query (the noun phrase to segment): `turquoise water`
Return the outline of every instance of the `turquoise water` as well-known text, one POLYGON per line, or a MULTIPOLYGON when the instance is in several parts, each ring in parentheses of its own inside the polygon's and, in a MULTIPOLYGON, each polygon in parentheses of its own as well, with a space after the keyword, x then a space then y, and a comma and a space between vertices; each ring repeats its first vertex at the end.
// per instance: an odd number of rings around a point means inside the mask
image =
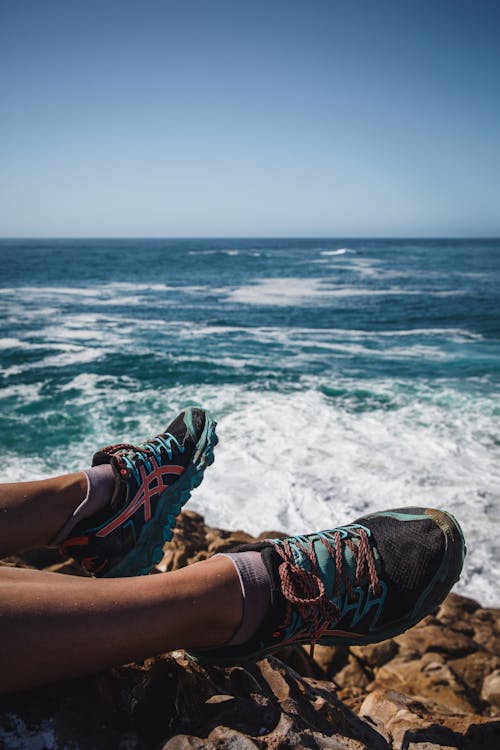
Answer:
POLYGON ((471 551, 460 589, 484 601, 499 603, 492 569, 500 558, 500 419, 500 240, 234 240, 60 240, 0 241, 0 435, 4 480, 41 476, 86 466, 96 446, 123 439, 137 439, 162 429, 179 407, 191 403, 207 405, 218 419, 221 441, 214 466, 190 504, 212 523, 260 531, 265 528, 304 531, 345 522, 368 510, 422 502, 450 509, 463 523, 471 551))

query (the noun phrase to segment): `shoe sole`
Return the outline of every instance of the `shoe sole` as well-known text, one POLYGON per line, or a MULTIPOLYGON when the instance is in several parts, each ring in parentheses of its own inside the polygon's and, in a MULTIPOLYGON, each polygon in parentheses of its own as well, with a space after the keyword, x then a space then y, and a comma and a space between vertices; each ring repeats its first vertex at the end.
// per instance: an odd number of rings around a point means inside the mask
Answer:
MULTIPOLYGON (((421 594, 410 615, 395 622, 392 627, 368 635, 352 636, 332 636, 318 639, 317 645, 334 646, 368 645, 380 642, 399 635, 417 624, 427 615, 436 609, 444 600, 453 586, 459 579, 466 552, 465 540, 460 526, 454 517, 448 512, 436 511, 435 522, 441 527, 446 538, 454 543, 450 546, 446 545, 450 553, 444 555, 442 562, 425 591, 421 594), (449 583, 448 574, 450 570, 458 571, 452 583, 449 583)), ((306 639, 297 639, 278 643, 261 649, 248 655, 228 658, 216 657, 211 658, 209 649, 205 652, 191 651, 186 653, 188 657, 203 664, 218 666, 231 666, 261 659, 285 648, 305 645, 309 645, 310 641, 306 639)))
POLYGON ((191 462, 176 482, 165 490, 161 495, 154 515, 144 526, 135 545, 122 560, 107 571, 102 577, 121 577, 145 575, 149 574, 154 565, 158 564, 164 556, 163 549, 164 544, 172 538, 177 516, 182 508, 190 498, 192 490, 201 484, 205 469, 214 462, 214 449, 218 442, 218 438, 215 431, 216 423, 207 413, 204 429, 197 443, 191 462))

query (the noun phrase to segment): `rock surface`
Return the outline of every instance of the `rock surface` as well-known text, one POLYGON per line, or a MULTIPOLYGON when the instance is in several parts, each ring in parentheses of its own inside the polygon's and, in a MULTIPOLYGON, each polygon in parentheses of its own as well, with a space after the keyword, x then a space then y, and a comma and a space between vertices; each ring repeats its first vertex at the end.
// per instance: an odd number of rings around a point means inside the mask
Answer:
MULTIPOLYGON (((203 667, 180 650, 93 676, 1 698, 0 708, 0 747, 15 750, 109 750, 116 747, 120 750, 251 750, 265 748, 311 748, 339 750, 437 750, 500 749, 500 610, 482 608, 474 601, 451 593, 438 611, 399 637, 367 647, 316 647, 314 661, 305 648, 287 649, 277 655, 257 662, 230 668, 203 667)), ((254 538, 243 532, 229 532, 205 526, 201 517, 190 511, 182 513, 175 535, 158 569, 172 570, 254 538)), ((8 562, 77 574, 79 569, 70 562, 59 563, 51 551, 39 550, 8 562)))

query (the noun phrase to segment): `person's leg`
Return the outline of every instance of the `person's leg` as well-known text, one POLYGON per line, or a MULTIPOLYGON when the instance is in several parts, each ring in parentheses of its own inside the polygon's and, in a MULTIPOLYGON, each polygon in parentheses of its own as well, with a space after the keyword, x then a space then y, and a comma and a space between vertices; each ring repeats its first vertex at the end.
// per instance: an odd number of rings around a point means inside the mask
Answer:
POLYGON ((88 674, 181 647, 205 648, 226 643, 240 624, 242 613, 242 599, 240 583, 235 567, 226 557, 220 556, 170 573, 134 578, 106 579, 81 578, 42 571, 0 567, 0 692, 5 693, 62 679, 88 674))
POLYGON ((86 496, 87 490, 87 480, 83 471, 43 480, 0 484, 0 558, 31 548, 49 544, 86 496))

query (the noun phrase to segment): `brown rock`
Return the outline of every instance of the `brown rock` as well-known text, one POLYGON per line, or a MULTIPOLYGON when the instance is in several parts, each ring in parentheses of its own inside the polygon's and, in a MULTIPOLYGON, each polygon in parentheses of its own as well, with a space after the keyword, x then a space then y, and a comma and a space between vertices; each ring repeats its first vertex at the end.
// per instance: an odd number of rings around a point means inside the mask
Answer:
POLYGON ((404 732, 409 728, 422 726, 422 719, 429 718, 431 714, 423 705, 419 705, 414 701, 395 691, 376 690, 366 697, 360 709, 360 716, 369 720, 387 740, 394 740, 393 747, 401 747, 404 732))
POLYGON ((495 655, 500 657, 500 609, 481 609, 476 612, 471 623, 474 631, 474 640, 488 651, 495 655))
POLYGON ((258 750, 263 746, 242 732, 223 726, 219 726, 212 731, 208 737, 208 747, 212 746, 218 750, 258 750))
POLYGON ((310 656, 309 649, 300 647, 288 647, 276 652, 274 655, 279 659, 284 662, 301 676, 308 677, 313 677, 320 678, 326 676, 310 656))
POLYGON ((481 698, 488 703, 495 710, 500 711, 500 669, 497 669, 487 676, 484 679, 481 692, 481 698))
POLYGON ((162 750, 217 750, 217 746, 212 742, 208 740, 182 734, 174 736, 163 745, 162 750))
MULTIPOLYGON (((335 647, 329 646, 316 645, 314 649, 314 661, 321 671, 326 677, 330 678, 347 664, 349 653, 349 649, 344 646, 339 646, 335 647)), ((304 647, 307 651, 309 647, 304 647)))
MULTIPOLYGON (((321 735, 317 733, 312 733, 312 737, 318 750, 371 750, 366 744, 348 737, 342 737, 341 735, 329 736, 321 735)), ((298 750, 308 746, 302 744, 297 746, 297 750, 298 750)))
POLYGON ((472 598, 465 597, 451 592, 440 606, 437 615, 437 619, 446 625, 453 627, 464 618, 474 613, 480 608, 480 604, 472 598))
POLYGON ((350 652, 354 654, 360 661, 372 668, 380 667, 393 658, 398 652, 398 646, 395 640, 389 639, 378 643, 364 646, 353 646, 349 647, 350 652))
POLYGON ((414 653, 421 655, 429 651, 436 652, 441 652, 449 655, 462 656, 472 652, 478 649, 478 645, 469 637, 463 633, 441 625, 435 621, 428 624, 424 624, 407 631, 394 639, 399 646, 401 652, 414 653))
POLYGON ((412 745, 420 750, 419 745, 458 748, 462 750, 476 750, 480 747, 491 749, 496 748, 500 735, 500 722, 476 715, 458 716, 445 708, 438 709, 431 703, 414 699, 393 691, 377 690, 367 696, 360 709, 360 715, 371 722, 388 741, 392 750, 408 750, 412 745))
POLYGON ((448 745, 436 744, 433 742, 429 742, 425 741, 423 742, 411 742, 407 745, 405 745, 405 750, 457 750, 457 745, 452 745, 454 746, 448 745))
POLYGON ((203 517, 192 511, 184 510, 178 517, 172 540, 164 546, 164 558, 158 566, 159 570, 163 572, 177 569, 212 556, 218 552, 223 552, 236 546, 256 542, 256 538, 242 531, 228 531, 207 526, 204 523, 203 517))
POLYGON ((449 667, 438 659, 418 660, 407 661, 403 658, 396 658, 379 669, 370 689, 382 688, 395 690, 406 695, 419 697, 450 708, 456 712, 465 714, 474 713, 479 709, 478 701, 471 695, 449 667))
POLYGON ((367 667, 363 666, 362 662, 352 654, 349 654, 348 661, 346 665, 340 671, 336 672, 333 679, 336 685, 345 690, 348 689, 351 694, 356 695, 360 695, 371 681, 373 677, 371 670, 367 667))
POLYGON ((455 659, 451 659, 447 662, 453 671, 462 682, 466 684, 470 691, 479 697, 484 679, 493 671, 497 668, 500 668, 500 660, 489 653, 485 651, 477 651, 466 656, 455 659))

